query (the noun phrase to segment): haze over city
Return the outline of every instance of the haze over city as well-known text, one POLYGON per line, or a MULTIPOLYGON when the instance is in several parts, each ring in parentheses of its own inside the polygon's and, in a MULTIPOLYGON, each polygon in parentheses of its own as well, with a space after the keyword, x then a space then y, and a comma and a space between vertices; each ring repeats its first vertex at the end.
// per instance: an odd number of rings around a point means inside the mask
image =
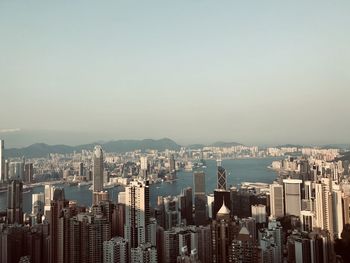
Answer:
POLYGON ((75 144, 114 139, 171 138, 183 145, 194 143, 209 143, 220 140, 241 142, 248 145, 293 143, 306 144, 349 143, 348 134, 350 127, 347 114, 350 110, 349 101, 350 36, 347 32, 350 21, 348 1, 309 1, 262 1, 237 2, 233 1, 179 1, 173 2, 155 1, 150 2, 109 1, 102 4, 90 1, 50 3, 39 1, 28 3, 17 1, 1 1, 0 6, 0 88, 1 136, 9 147, 25 146, 35 142, 75 144))

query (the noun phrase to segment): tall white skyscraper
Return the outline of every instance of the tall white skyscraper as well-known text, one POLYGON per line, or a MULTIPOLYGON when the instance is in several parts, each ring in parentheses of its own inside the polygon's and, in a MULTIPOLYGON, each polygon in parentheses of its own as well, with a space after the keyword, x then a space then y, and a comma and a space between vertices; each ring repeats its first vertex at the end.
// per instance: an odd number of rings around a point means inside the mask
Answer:
POLYGON ((277 183, 274 183, 270 185, 270 202, 271 216, 275 218, 282 217, 284 216, 284 201, 283 186, 277 183))
POLYGON ((4 182, 5 180, 5 165, 3 151, 4 153, 4 140, 0 140, 0 182, 4 182))
POLYGON ((132 181, 125 189, 125 202, 126 206, 125 211, 125 225, 124 232, 125 238, 128 242, 131 248, 135 248, 149 241, 148 234, 148 230, 150 219, 149 194, 149 189, 148 182, 138 181, 132 181))
POLYGON ((104 169, 103 164, 103 151, 101 147, 102 146, 97 145, 94 149, 93 156, 93 192, 99 192, 103 191, 103 173, 104 169))
POLYGON ((300 216, 301 206, 301 186, 302 180, 296 179, 284 179, 283 181, 284 185, 285 201, 285 211, 286 215, 289 215, 300 216))
POLYGON ((333 226, 335 238, 341 238, 341 234, 343 230, 344 225, 343 218, 342 199, 342 193, 340 185, 335 183, 335 181, 333 181, 332 190, 332 204, 333 212, 332 210, 333 220, 333 226))

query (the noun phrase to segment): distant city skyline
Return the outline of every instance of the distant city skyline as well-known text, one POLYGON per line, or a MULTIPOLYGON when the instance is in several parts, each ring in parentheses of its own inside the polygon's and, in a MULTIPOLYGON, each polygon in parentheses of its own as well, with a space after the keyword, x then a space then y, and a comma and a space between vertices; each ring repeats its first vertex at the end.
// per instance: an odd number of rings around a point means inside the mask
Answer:
POLYGON ((36 142, 74 144, 87 143, 98 140, 156 138, 169 137, 182 144, 222 141, 236 141, 248 144, 281 144, 285 143, 310 144, 349 143, 350 123, 348 119, 350 91, 350 36, 348 32, 350 3, 346 1, 289 2, 263 1, 238 2, 228 1, 214 2, 210 1, 142 2, 135 5, 130 2, 115 1, 102 4, 83 1, 52 3, 41 1, 29 4, 18 1, 1 1, 0 6, 0 33, 2 37, 0 47, 0 138, 6 139, 8 147, 23 146, 36 142))

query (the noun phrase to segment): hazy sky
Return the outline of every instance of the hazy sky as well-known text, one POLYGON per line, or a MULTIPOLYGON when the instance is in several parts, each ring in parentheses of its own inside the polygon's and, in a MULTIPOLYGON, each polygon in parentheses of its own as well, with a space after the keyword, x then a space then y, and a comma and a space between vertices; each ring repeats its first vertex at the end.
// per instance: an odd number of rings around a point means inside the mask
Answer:
POLYGON ((0 5, 0 130, 20 128, 22 132, 0 132, 0 138, 12 137, 11 144, 16 145, 16 134, 27 132, 28 136, 19 144, 25 144, 37 140, 53 143, 80 143, 98 139, 149 138, 169 137, 181 143, 213 142, 219 140, 236 141, 248 144, 276 143, 350 143, 350 1, 204 1, 200 0, 164 1, 8 1, 2 0, 0 5))

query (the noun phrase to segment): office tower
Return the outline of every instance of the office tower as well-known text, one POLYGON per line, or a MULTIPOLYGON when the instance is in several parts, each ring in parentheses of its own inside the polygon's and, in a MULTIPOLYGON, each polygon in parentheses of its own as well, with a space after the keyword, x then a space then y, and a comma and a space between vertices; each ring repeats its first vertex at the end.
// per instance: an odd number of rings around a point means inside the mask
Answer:
POLYGON ((129 185, 125 187, 125 223, 124 234, 129 244, 130 248, 134 248, 149 241, 147 234, 148 232, 148 227, 150 219, 149 194, 149 188, 148 181, 142 182, 132 181, 129 185))
POLYGON ((134 263, 157 263, 157 249, 149 243, 139 245, 137 248, 132 248, 131 251, 131 262, 134 263))
POLYGON ((342 193, 340 185, 335 183, 336 182, 332 182, 332 207, 333 209, 332 213, 333 217, 333 222, 334 238, 341 238, 341 234, 343 230, 344 225, 343 220, 342 198, 342 193))
POLYGON ((206 212, 206 204, 205 183, 205 173, 203 172, 194 172, 193 176, 194 180, 194 192, 195 212, 195 216, 194 220, 196 225, 205 225, 207 221, 206 212))
POLYGON ((80 162, 79 165, 78 169, 79 167, 79 176, 82 176, 80 177, 84 176, 84 163, 82 162, 80 162))
POLYGON ((255 241, 252 237, 247 228, 243 227, 242 227, 237 237, 233 239, 231 247, 231 262, 245 262, 250 263, 259 262, 259 257, 258 248, 255 241))
POLYGON ((345 195, 343 196, 342 197, 342 212, 344 219, 343 225, 344 223, 344 225, 349 224, 350 224, 350 197, 349 195, 345 195))
POLYGON ((301 210, 300 216, 301 226, 301 230, 307 232, 311 232, 313 230, 314 224, 314 213, 312 211, 306 210, 301 210))
POLYGON ((21 225, 9 225, 6 227, 2 227, 0 230, 0 246, 1 250, 0 255, 0 262, 5 263, 19 262, 21 257, 29 254, 27 248, 26 237, 29 231, 29 228, 21 225))
POLYGON ((53 186, 49 184, 45 184, 44 191, 44 199, 45 197, 44 206, 44 213, 46 216, 48 212, 49 214, 51 207, 51 201, 53 198, 53 194, 54 190, 53 186))
POLYGON ((216 215, 216 219, 212 221, 211 225, 212 241, 212 263, 226 263, 230 257, 231 244, 235 235, 238 234, 238 229, 235 222, 231 218, 230 214, 230 210, 226 206, 224 202, 223 202, 222 206, 216 215))
POLYGON ((177 172, 176 171, 176 164, 175 159, 173 154, 172 154, 169 159, 169 169, 171 173, 177 172))
POLYGON ((224 200, 226 206, 231 208, 231 204, 230 191, 228 191, 220 189, 216 189, 215 191, 214 189, 214 200, 212 213, 212 217, 215 218, 217 213, 222 206, 224 200))
POLYGON ((321 178, 321 180, 315 184, 315 210, 316 216, 315 225, 323 230, 329 231, 331 239, 335 238, 334 237, 333 213, 332 190, 331 180, 328 178, 321 178))
POLYGON ((285 206, 285 214, 288 215, 300 216, 301 206, 301 186, 302 180, 296 179, 285 179, 283 180, 284 186, 285 206))
POLYGON ((113 236, 117 236, 124 237, 124 233, 125 217, 125 213, 126 207, 125 209, 125 204, 119 203, 117 203, 114 211, 115 215, 113 221, 115 221, 115 223, 116 224, 112 223, 112 232, 113 236), (114 224, 115 226, 115 231, 113 228, 114 224))
POLYGON ((129 250, 127 241, 123 238, 118 236, 113 238, 108 241, 104 241, 103 246, 103 262, 106 263, 128 263, 129 261, 129 257, 128 252, 129 250))
POLYGON ((251 235, 253 239, 253 240, 257 240, 257 230, 256 221, 253 217, 249 217, 247 218, 243 218, 239 220, 239 224, 241 228, 244 227, 246 227, 251 235))
POLYGON ((140 174, 143 179, 147 179, 148 171, 148 158, 146 156, 142 156, 140 159, 140 174))
POLYGON ((108 191, 102 191, 98 192, 93 192, 93 203, 91 204, 96 205, 103 201, 108 201, 109 199, 109 195, 108 191))
POLYGON ((226 176, 226 171, 222 166, 218 166, 217 169, 217 189, 227 190, 226 189, 227 185, 226 176))
POLYGON ((266 206, 260 204, 258 205, 252 205, 251 207, 252 213, 252 217, 256 220, 254 221, 258 224, 266 223, 266 206))
POLYGON ((176 263, 176 259, 178 255, 179 247, 178 236, 175 230, 176 229, 169 229, 171 230, 164 231, 163 236, 164 236, 163 240, 164 240, 161 251, 162 251, 161 262, 176 263))
MULTIPOLYGON (((60 243, 63 234, 62 232, 63 230, 60 221, 61 214, 64 208, 67 208, 69 204, 69 200, 65 200, 64 193, 64 189, 60 188, 54 188, 52 196, 50 212, 49 211, 48 216, 50 228, 50 262, 55 263, 59 261, 63 255, 63 252, 59 250, 61 244, 60 243)), ((45 203, 46 201, 46 192, 47 188, 45 186, 45 203)))
POLYGON ((192 212, 193 208, 192 193, 192 188, 190 187, 188 187, 183 189, 181 194, 180 197, 180 204, 181 218, 186 221, 186 225, 190 225, 193 224, 193 217, 192 212))
POLYGON ((4 177, 3 177, 5 182, 7 182, 9 178, 9 160, 5 160, 4 163, 4 177))
POLYGON ((214 198, 214 194, 210 194, 208 195, 207 196, 207 204, 208 216, 211 220, 213 218, 213 214, 214 198))
POLYGON ((163 198, 164 207, 165 223, 165 230, 167 230, 173 227, 180 225, 181 221, 181 213, 179 210, 179 201, 177 197, 173 197, 169 196, 163 198))
POLYGON ((16 180, 12 180, 8 185, 7 200, 7 223, 10 224, 23 224, 23 185, 21 181, 16 180))
POLYGON ((11 162, 9 165, 9 179, 16 180, 23 180, 24 178, 24 163, 22 162, 11 162))
POLYGON ((44 209, 45 199, 44 193, 35 193, 37 194, 32 194, 32 214, 36 216, 39 221, 40 221, 42 215, 43 217, 44 213, 44 209))
POLYGON ((282 227, 280 223, 280 222, 274 219, 268 223, 268 227, 263 229, 259 229, 259 241, 262 251, 263 262, 282 262, 283 254, 283 250, 282 227), (266 253, 270 253, 270 255, 266 255, 266 253), (273 259, 271 261, 267 260, 269 259, 273 259))
POLYGON ((211 231, 211 227, 212 226, 209 225, 205 226, 200 226, 196 227, 197 232, 198 236, 198 257, 201 262, 202 263, 211 263, 212 261, 212 244, 211 231))
MULTIPOLYGON (((175 227, 169 230, 163 232, 163 242, 161 245, 162 248, 160 250, 162 254, 160 258, 162 262, 177 263, 177 258, 185 248, 188 252, 194 250, 198 251, 198 234, 196 226, 182 226, 180 227, 175 227)), ((211 240, 206 240, 209 242, 211 240)))
POLYGON ((5 180, 5 168, 4 151, 4 140, 0 140, 0 182, 4 182, 5 180))
POLYGON ((26 164, 25 165, 25 180, 23 180, 27 183, 32 183, 33 181, 33 176, 34 172, 33 167, 33 163, 28 163, 26 164))
POLYGON ((274 183, 270 185, 270 206, 271 216, 275 218, 283 217, 284 215, 284 199, 283 186, 279 184, 274 182, 274 183))
POLYGON ((103 161, 104 163, 103 156, 103 151, 101 147, 102 146, 97 145, 94 149, 93 156, 93 192, 98 192, 103 191, 103 176, 104 166, 103 161))

